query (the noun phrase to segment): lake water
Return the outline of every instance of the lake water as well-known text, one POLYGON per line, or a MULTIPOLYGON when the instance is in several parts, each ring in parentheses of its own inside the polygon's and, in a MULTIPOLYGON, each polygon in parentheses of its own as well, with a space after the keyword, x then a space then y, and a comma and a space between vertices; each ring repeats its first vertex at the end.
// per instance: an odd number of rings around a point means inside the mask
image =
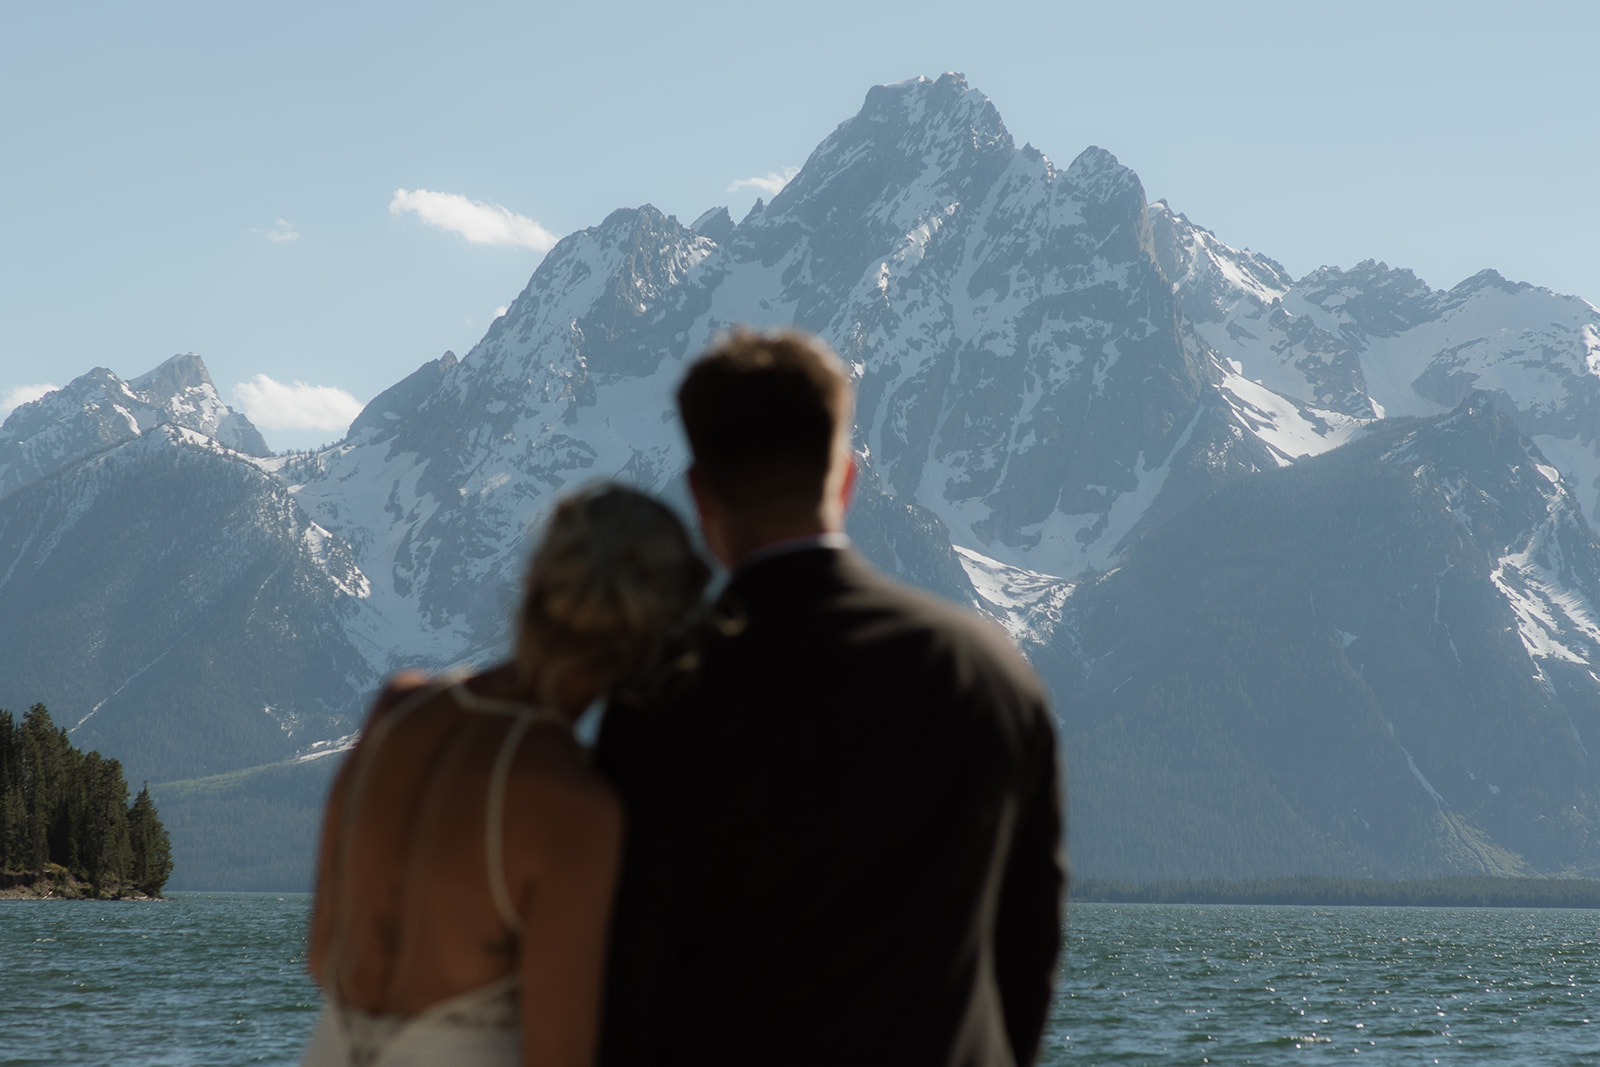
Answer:
MULTIPOLYGON (((1591 1064, 1600 1062, 1600 1028, 1592 1011, 1600 994, 1600 911, 1257 907, 1081 904, 1072 906, 1069 944, 1041 1064, 1272 1064, 1350 1059, 1369 1064, 1591 1064)), ((304 971, 303 939, 310 898, 302 895, 182 894, 167 902, 0 901, 0 1066, 294 1064, 315 1016, 318 998, 304 971)))

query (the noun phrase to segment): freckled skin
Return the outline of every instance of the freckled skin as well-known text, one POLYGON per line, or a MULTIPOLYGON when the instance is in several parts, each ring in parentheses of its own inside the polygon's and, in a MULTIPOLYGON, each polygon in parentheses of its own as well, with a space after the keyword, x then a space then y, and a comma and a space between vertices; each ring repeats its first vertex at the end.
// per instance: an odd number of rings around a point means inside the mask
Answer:
MULTIPOLYGON (((623 827, 622 809, 610 786, 587 768, 581 750, 568 730, 549 724, 533 725, 516 751, 506 792, 504 834, 506 885, 524 926, 520 939, 500 919, 489 888, 485 842, 487 790, 493 763, 513 720, 508 716, 464 711, 446 692, 435 693, 397 718, 374 748, 374 728, 416 695, 428 679, 414 672, 399 676, 379 696, 362 738, 335 780, 325 817, 309 952, 309 968, 322 989, 344 1004, 367 1011, 408 1015, 516 971, 520 980, 524 1058, 527 1065, 583 1065, 592 1062, 597 1036, 603 961, 623 827)), ((466 685, 479 696, 532 704, 531 688, 509 664, 470 678, 466 685)), ((561 702, 569 718, 587 705, 592 689, 561 702)))

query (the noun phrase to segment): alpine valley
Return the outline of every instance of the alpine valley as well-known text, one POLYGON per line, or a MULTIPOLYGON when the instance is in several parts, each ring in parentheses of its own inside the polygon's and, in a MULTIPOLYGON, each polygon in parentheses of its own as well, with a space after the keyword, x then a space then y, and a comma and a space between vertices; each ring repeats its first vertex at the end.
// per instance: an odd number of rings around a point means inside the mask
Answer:
POLYGON ((101 368, 12 413, 0 433, 0 708, 43 702, 82 746, 122 759, 131 782, 149 781, 174 842, 174 888, 305 888, 323 790, 375 687, 394 668, 486 662, 506 649, 510 609, 535 525, 563 488, 619 477, 682 504, 685 455, 670 396, 686 362, 729 325, 799 326, 832 342, 857 380, 860 487, 849 532, 884 570, 991 615, 1013 635, 1052 687, 1070 779, 1070 855, 1077 875, 1128 880, 1334 875, 1600 874, 1600 725, 1600 328, 1600 309, 1486 270, 1445 291, 1375 261, 1294 278, 1266 256, 1234 248, 1145 192, 1136 174, 1094 146, 1060 169, 1032 146, 1017 146, 988 100, 953 74, 874 88, 777 195, 738 221, 717 207, 686 224, 649 206, 623 209, 560 242, 472 351, 427 362, 371 402, 340 443, 310 454, 272 455, 248 420, 224 405, 198 356, 182 355, 128 382, 101 368))

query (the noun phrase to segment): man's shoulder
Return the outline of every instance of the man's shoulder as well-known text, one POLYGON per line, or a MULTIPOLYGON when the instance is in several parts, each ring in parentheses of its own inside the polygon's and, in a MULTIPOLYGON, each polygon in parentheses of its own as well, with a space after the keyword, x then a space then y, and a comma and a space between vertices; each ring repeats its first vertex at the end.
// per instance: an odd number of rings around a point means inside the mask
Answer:
POLYGON ((841 553, 836 570, 838 583, 832 595, 819 596, 820 624, 841 626, 840 640, 859 644, 865 655, 884 657, 883 669, 893 670, 896 660, 942 661, 959 665, 958 673, 1013 688, 1035 702, 1045 702, 1045 691, 1033 668, 1000 625, 969 606, 960 605, 883 573, 854 552, 841 553))
POLYGON ((912 586, 879 571, 862 561, 855 573, 861 587, 882 600, 888 609, 899 613, 912 625, 950 640, 970 645, 988 655, 1026 667, 1026 661, 999 623, 981 614, 973 607, 956 603, 923 589, 912 586))

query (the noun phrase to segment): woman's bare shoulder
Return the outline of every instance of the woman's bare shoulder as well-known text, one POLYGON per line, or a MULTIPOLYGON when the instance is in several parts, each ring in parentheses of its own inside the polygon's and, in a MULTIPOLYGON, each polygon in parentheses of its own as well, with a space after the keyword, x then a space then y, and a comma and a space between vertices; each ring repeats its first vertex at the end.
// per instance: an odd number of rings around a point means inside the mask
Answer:
POLYGON ((430 686, 434 679, 425 672, 417 669, 407 669, 396 673, 387 681, 374 700, 367 722, 368 728, 430 686))
POLYGON ((548 745, 536 742, 524 746, 514 765, 508 810, 525 812, 523 833, 546 840, 552 847, 563 848, 584 840, 604 845, 620 839, 625 812, 619 794, 609 781, 589 767, 575 747, 568 747, 558 756, 550 750, 559 742, 553 737, 548 745))

